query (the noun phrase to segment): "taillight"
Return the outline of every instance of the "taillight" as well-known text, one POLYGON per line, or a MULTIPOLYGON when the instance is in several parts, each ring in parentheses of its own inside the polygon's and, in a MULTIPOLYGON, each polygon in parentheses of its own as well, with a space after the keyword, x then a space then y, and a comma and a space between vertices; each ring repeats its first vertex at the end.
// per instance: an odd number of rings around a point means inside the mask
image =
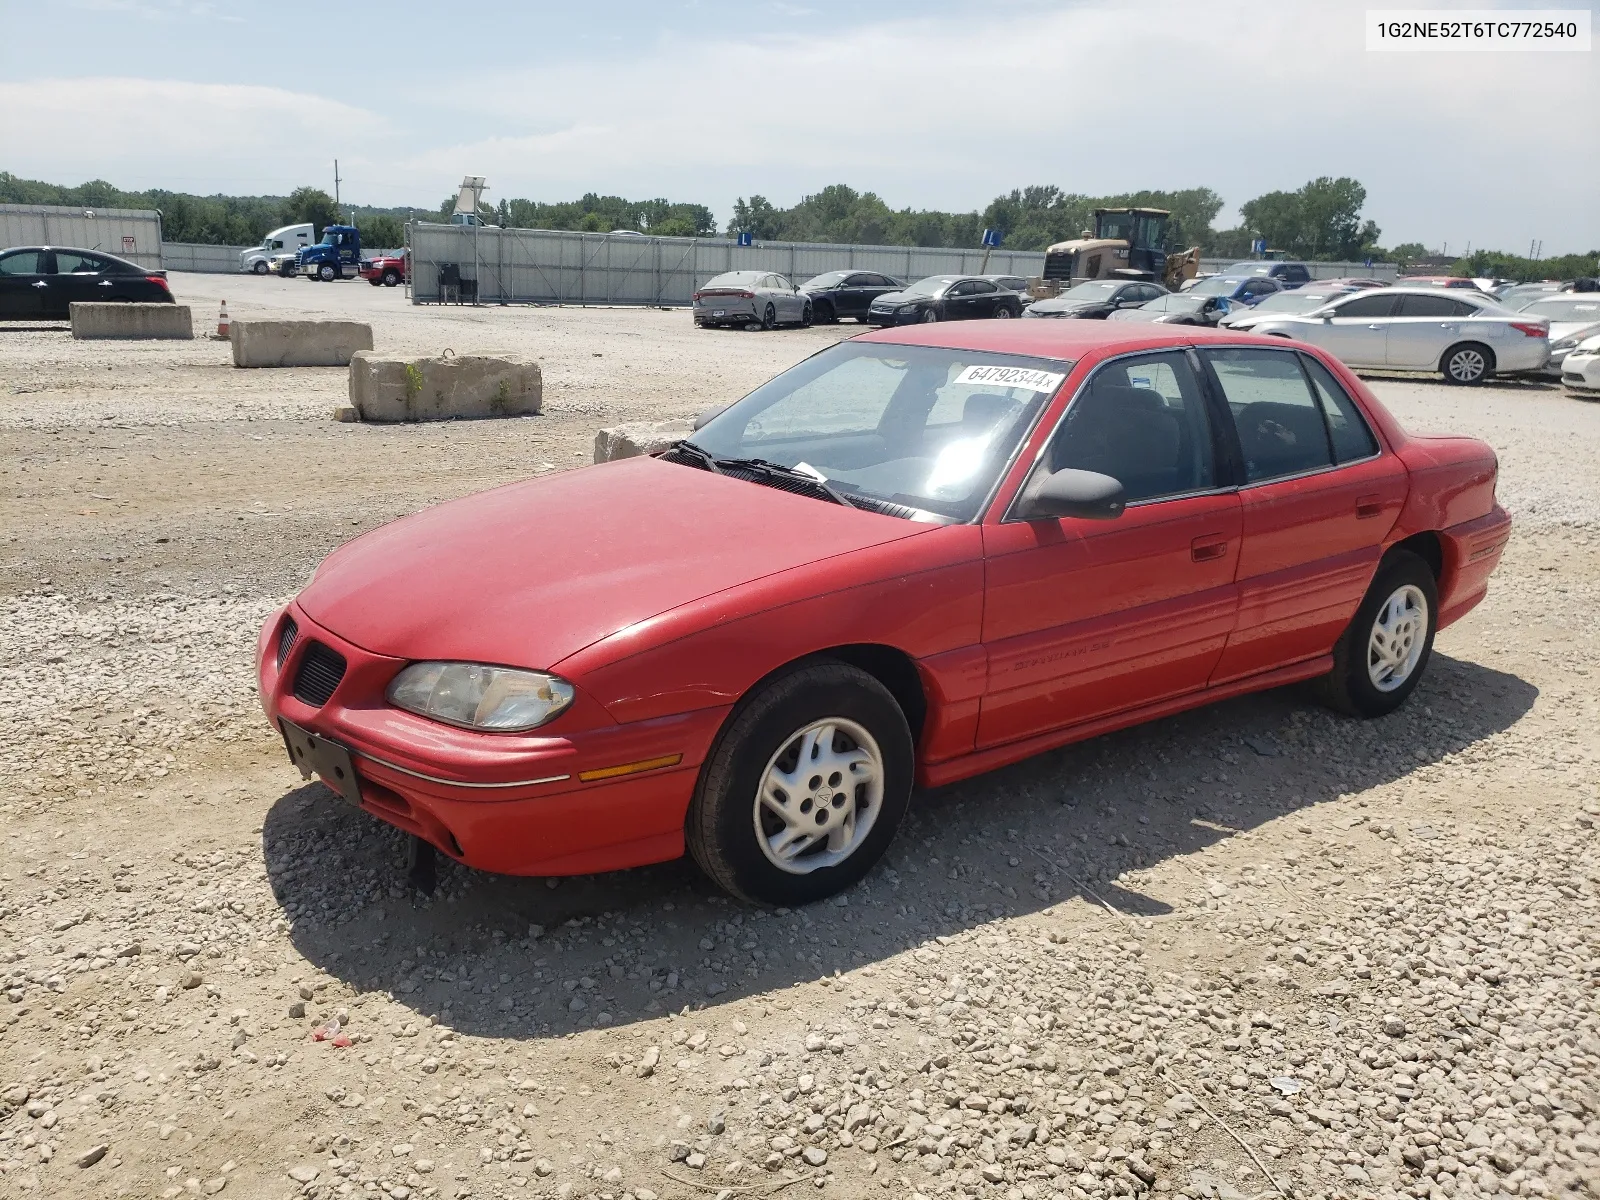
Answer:
POLYGON ((737 293, 740 299, 754 299, 755 297, 753 291, 744 290, 737 293))
POLYGON ((165 277, 158 275, 148 275, 147 281, 154 283, 170 293, 170 285, 165 277))
POLYGON ((697 303, 702 299, 700 291, 695 291, 692 296, 692 301, 697 303))
POLYGON ((1548 338, 1548 327, 1527 323, 1512 322, 1510 327, 1529 337, 1548 338))

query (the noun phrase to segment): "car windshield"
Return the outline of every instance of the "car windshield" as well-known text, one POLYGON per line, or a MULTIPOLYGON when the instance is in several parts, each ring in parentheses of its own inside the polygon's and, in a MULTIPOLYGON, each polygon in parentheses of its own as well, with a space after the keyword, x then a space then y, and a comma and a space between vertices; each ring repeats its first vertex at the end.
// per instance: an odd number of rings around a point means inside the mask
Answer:
POLYGON ((1600 322, 1600 295, 1581 294, 1568 297, 1538 299, 1519 310, 1525 314, 1544 317, 1554 322, 1582 322, 1589 323, 1600 322))
POLYGON ((814 287, 821 288, 835 286, 844 280, 851 272, 841 271, 833 271, 820 274, 808 280, 802 286, 808 288, 814 287))
POLYGON ((1341 292, 1331 292, 1309 293, 1302 290, 1272 293, 1257 303, 1252 311, 1257 312, 1281 312, 1285 313, 1304 312, 1317 308, 1345 293, 1341 292))
POLYGON ((1257 261, 1246 261, 1233 264, 1227 268, 1226 274, 1236 276, 1265 275, 1270 272, 1271 264, 1257 261))
POLYGON ((1122 280, 1102 280, 1082 283, 1071 288, 1062 294, 1062 298, 1072 298, 1098 300, 1107 298, 1124 284, 1122 280))
POLYGON ((846 341, 821 352, 780 375, 719 414, 691 436, 694 445, 721 459, 762 459, 816 475, 846 499, 856 496, 892 503, 962 521, 977 518, 990 491, 1040 411, 1070 370, 1070 362, 966 350, 846 341))
POLYGON ((1190 289, 1191 294, 1208 295, 1231 295, 1238 287, 1242 281, 1234 277, 1227 277, 1217 276, 1202 281, 1190 289))
POLYGON ((1140 308, 1147 311, 1170 312, 1198 311, 1205 304, 1207 297, 1203 295, 1197 296, 1192 292, 1187 293, 1173 293, 1159 297, 1144 304, 1140 308))
POLYGON ((930 296, 936 295, 952 283, 957 281, 960 277, 942 276, 938 277, 928 277, 918 281, 902 289, 905 294, 930 296))

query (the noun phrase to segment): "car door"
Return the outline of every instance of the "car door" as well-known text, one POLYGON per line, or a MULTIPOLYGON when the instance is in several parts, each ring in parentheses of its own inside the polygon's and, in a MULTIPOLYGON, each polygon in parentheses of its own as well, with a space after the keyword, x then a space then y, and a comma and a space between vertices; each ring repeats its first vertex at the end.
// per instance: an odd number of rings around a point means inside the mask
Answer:
POLYGON ((1382 367, 1387 365, 1387 342, 1390 322, 1400 297, 1376 291, 1370 294, 1355 295, 1332 306, 1330 319, 1308 317, 1298 324, 1296 335, 1327 350, 1345 364, 1352 367, 1382 367))
POLYGON ((1408 491, 1408 476, 1401 462, 1382 448, 1358 407, 1327 368, 1311 356, 1290 349, 1218 348, 1201 350, 1210 381, 1226 402, 1243 470, 1242 501, 1243 543, 1238 572, 1239 620, 1215 669, 1213 685, 1329 654, 1362 599, 1408 491))
POLYGON ((1000 307, 1001 289, 989 280, 973 280, 967 285, 971 290, 972 317, 976 319, 993 318, 1000 307))
POLYGON ((968 319, 974 315, 974 295, 972 281, 960 281, 946 288, 942 301, 943 309, 942 316, 944 320, 961 320, 968 319))
POLYGON ((802 317, 805 298, 785 276, 773 275, 770 280, 778 299, 777 310, 780 320, 799 321, 802 317))
POLYGON ((38 319, 45 311, 44 294, 49 285, 45 277, 46 253, 40 250, 22 249, 0 256, 0 319, 38 319))
POLYGON ((1477 314, 1478 308, 1442 292, 1436 295, 1408 294, 1400 296, 1398 310, 1388 321, 1386 361, 1392 367, 1436 370, 1446 349, 1461 339, 1462 319, 1477 314))
POLYGON ((1238 600, 1235 579, 1241 535, 1240 503, 1219 455, 1214 407, 1207 401, 1191 352, 1174 350, 1121 356, 1099 366, 1074 397, 1032 467, 1033 472, 1072 468, 1112 475, 1123 482, 1129 505, 1115 520, 1053 519, 1033 522, 993 515, 984 524, 986 591, 983 633, 990 669, 979 720, 978 745, 994 746, 1204 688, 1234 625, 1238 600))
POLYGON ((53 255, 52 288, 46 294, 53 303, 63 307, 62 316, 69 315, 71 302, 102 302, 112 299, 116 281, 106 272, 110 264, 102 257, 86 253, 57 249, 53 255))
POLYGON ((871 276, 856 272, 846 277, 833 294, 836 313, 840 316, 859 317, 866 312, 873 294, 870 284, 871 276))

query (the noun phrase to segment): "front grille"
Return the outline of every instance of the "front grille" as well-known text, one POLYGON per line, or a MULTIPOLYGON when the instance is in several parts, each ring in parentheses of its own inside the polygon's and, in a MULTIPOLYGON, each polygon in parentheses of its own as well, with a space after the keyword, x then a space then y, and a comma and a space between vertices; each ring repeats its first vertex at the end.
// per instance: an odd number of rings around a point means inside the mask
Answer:
POLYGON ((298 700, 313 707, 320 707, 330 699, 346 671, 347 663, 343 656, 317 641, 311 641, 303 654, 294 681, 293 693, 298 700))
POLYGON ((280 671, 297 641, 298 633, 298 626, 291 616, 285 619, 281 627, 276 652, 276 666, 280 671))

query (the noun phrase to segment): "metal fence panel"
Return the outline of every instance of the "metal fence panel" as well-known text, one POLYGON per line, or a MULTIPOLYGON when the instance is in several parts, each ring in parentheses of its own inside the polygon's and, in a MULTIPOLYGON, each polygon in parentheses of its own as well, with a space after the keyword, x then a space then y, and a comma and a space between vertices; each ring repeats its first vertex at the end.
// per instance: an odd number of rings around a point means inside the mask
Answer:
MULTIPOLYGON (((414 303, 442 302, 445 294, 439 283, 441 267, 452 263, 463 280, 476 281, 478 301, 613 305, 687 306, 694 291, 713 276, 731 270, 775 271, 799 282, 828 270, 851 269, 879 272, 910 281, 936 274, 992 273, 1028 276, 1041 274, 1044 258, 1042 252, 992 251, 984 268, 984 250, 975 249, 770 242, 742 247, 727 239, 654 238, 635 235, 458 226, 418 223, 410 225, 414 303)), ((1317 279, 1357 273, 1391 279, 1398 273, 1392 265, 1309 264, 1317 279)), ((1216 271, 1233 260, 1206 260, 1202 269, 1216 271)))
POLYGON ((159 269, 162 264, 160 215, 153 210, 101 209, 62 206, 0 204, 0 247, 37 245, 98 249, 151 269, 159 269))
POLYGON ((241 271, 240 253, 251 247, 226 245, 172 243, 163 243, 161 251, 162 266, 171 271, 179 271, 205 273, 236 273, 241 271))

